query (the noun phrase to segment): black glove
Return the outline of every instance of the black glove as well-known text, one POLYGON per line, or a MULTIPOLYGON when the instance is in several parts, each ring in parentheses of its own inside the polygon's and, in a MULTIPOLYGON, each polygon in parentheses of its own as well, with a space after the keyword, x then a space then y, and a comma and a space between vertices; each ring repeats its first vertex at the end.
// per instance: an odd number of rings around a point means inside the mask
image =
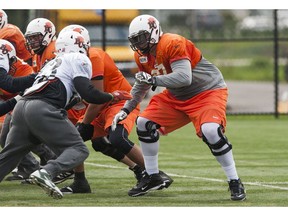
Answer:
POLYGON ((94 128, 94 126, 90 124, 78 123, 75 125, 82 138, 84 142, 88 140, 91 140, 93 136, 94 128))

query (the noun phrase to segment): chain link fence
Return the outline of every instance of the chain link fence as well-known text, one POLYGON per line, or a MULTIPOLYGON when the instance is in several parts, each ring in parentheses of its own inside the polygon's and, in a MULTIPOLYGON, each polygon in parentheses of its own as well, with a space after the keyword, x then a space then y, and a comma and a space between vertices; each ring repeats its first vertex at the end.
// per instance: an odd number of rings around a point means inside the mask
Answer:
POLYGON ((235 115, 265 114, 278 116, 288 114, 288 15, 288 10, 123 10, 8 10, 9 22, 18 25, 24 33, 28 22, 37 17, 46 17, 55 23, 58 32, 67 24, 80 24, 88 28, 90 32, 92 45, 102 47, 110 54, 126 77, 133 83, 133 74, 137 71, 127 39, 129 22, 138 14, 152 14, 160 21, 163 32, 178 33, 193 41, 207 59, 214 63, 221 70, 229 88, 229 93, 227 113, 235 115))

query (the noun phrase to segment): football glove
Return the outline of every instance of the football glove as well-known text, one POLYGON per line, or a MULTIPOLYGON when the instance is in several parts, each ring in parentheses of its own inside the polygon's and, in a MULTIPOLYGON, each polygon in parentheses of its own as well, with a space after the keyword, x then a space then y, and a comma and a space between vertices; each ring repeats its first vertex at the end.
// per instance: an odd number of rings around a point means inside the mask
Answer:
POLYGON ((141 72, 137 72, 135 75, 135 78, 138 83, 144 83, 149 85, 156 86, 156 78, 151 76, 151 75, 145 72, 139 71, 141 72))
POLYGON ((113 104, 117 103, 122 100, 128 100, 132 99, 132 97, 130 93, 126 91, 118 90, 115 91, 111 93, 109 94, 111 94, 113 98, 111 102, 113 104))
POLYGON ((93 136, 94 128, 94 126, 90 124, 78 123, 75 125, 82 138, 84 142, 88 140, 91 140, 93 136))
POLYGON ((126 109, 124 108, 120 110, 115 116, 112 122, 111 129, 113 131, 115 131, 116 127, 118 123, 119 122, 127 118, 127 117, 129 113, 130 112, 126 109))

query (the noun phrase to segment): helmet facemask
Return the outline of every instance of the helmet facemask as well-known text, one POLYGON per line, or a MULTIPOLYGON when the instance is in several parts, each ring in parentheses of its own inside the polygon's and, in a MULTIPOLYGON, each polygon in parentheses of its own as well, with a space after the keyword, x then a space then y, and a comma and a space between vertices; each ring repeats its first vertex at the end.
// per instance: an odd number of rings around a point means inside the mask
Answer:
POLYGON ((43 43, 44 35, 43 35, 39 32, 31 34, 29 34, 25 35, 26 41, 26 48, 31 51, 32 49, 34 53, 38 54, 42 52, 45 48, 48 45, 44 46, 43 43))
POLYGON ((128 38, 131 44, 131 48, 133 51, 137 51, 139 50, 142 54, 146 54, 149 53, 150 49, 150 47, 151 33, 150 33, 147 31, 139 31, 138 33, 133 35, 129 37, 128 38))

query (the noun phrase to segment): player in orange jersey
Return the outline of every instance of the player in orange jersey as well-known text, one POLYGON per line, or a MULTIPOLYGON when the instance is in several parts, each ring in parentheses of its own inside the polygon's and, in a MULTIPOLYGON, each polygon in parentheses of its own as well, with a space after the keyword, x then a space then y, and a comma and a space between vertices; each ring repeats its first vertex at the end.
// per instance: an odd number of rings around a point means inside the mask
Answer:
POLYGON ((25 32, 26 44, 27 49, 32 51, 35 55, 33 56, 32 65, 33 68, 36 73, 40 71, 40 70, 45 64, 47 62, 54 58, 55 58, 55 50, 56 30, 55 25, 49 20, 45 18, 38 18, 31 20, 28 25, 25 32))
POLYGON ((197 134, 208 146, 212 153, 220 164, 227 177, 232 200, 244 200, 246 196, 244 187, 237 173, 232 151, 232 146, 224 134, 226 123, 226 106, 228 93, 226 84, 220 71, 217 67, 204 58, 200 50, 196 47, 194 43, 180 35, 162 32, 159 22, 156 18, 150 15, 140 15, 132 20, 129 27, 129 40, 132 48, 135 52, 135 60, 138 66, 139 72, 135 75, 136 81, 131 92, 133 99, 126 102, 123 108, 115 117, 113 123, 113 127, 117 125, 123 121, 142 99, 152 85, 154 90, 157 86, 166 87, 164 91, 152 97, 149 104, 141 114, 137 120, 137 132, 144 157, 146 170, 148 174, 134 187, 127 193, 131 196, 138 196, 143 195, 152 190, 162 188, 165 184, 159 175, 158 162, 159 138, 159 134, 167 134, 193 122, 197 134))
POLYGON ((20 29, 16 26, 12 24, 8 23, 8 17, 4 10, 3 12, 3 10, 0 9, 0 38, 8 40, 14 46, 16 50, 17 57, 23 60, 29 64, 31 64, 31 62, 32 54, 27 50, 25 46, 25 42, 26 42, 23 34, 20 29))
MULTIPOLYGON (((84 141, 91 140, 93 149, 127 165, 135 173, 135 177, 139 180, 142 176, 142 172, 144 168, 144 161, 140 148, 131 141, 128 137, 133 127, 140 110, 140 106, 137 106, 126 120, 119 124, 115 131, 111 131, 110 127, 114 116, 125 103, 121 101, 115 104, 105 104, 101 105, 89 104, 86 110, 85 104, 81 103, 69 110, 68 113, 69 119, 77 119, 81 123, 77 125, 79 131, 84 141), (82 105, 84 109, 80 109, 82 105), (85 114, 83 117, 83 110, 85 114)), ((71 25, 63 29, 60 33, 71 30, 78 31, 84 36, 87 46, 90 47, 88 53, 92 64, 92 82, 95 88, 101 91, 108 92, 118 90, 130 91, 132 87, 115 64, 113 60, 106 52, 101 49, 90 46, 90 39, 88 31, 83 26, 77 25, 71 25)), ((75 176, 74 181, 71 185, 60 189, 64 193, 90 193, 91 191, 90 187, 84 173, 84 164, 83 164, 75 168, 75 176)), ((163 176, 168 178, 163 172, 163 176)))

